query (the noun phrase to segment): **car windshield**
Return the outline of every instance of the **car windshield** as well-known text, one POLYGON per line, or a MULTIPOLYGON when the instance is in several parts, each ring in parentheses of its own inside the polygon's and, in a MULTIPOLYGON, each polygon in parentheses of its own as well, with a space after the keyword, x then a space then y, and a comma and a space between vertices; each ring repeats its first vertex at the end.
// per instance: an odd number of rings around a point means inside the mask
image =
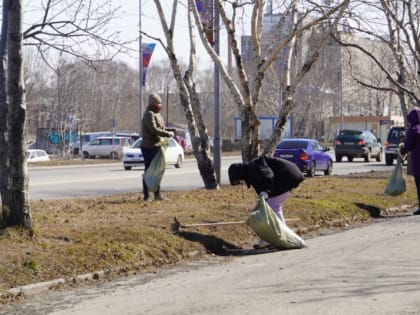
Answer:
POLYGON ((406 136, 405 135, 404 131, 396 129, 395 129, 391 130, 391 131, 389 135, 389 139, 393 139, 398 140, 402 137, 406 136))
POLYGON ((141 144, 141 139, 136 140, 133 144, 132 147, 133 148, 140 148, 141 144))
POLYGON ((306 141, 282 141, 278 144, 277 149, 306 149, 308 145, 308 142, 306 141))
POLYGON ((342 130, 339 135, 341 136, 342 135, 359 135, 363 133, 362 131, 346 130, 342 130))

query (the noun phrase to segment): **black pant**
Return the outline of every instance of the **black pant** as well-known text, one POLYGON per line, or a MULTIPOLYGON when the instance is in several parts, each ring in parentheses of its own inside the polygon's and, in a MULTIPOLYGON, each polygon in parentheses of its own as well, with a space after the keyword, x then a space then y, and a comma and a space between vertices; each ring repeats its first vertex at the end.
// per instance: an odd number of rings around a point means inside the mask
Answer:
MULTIPOLYGON (((148 169, 153 159, 160 149, 158 148, 143 148, 142 146, 141 150, 143 155, 145 168, 145 172, 148 169)), ((142 182, 143 188, 144 199, 148 199, 149 197, 149 190, 143 178, 142 182)), ((160 187, 159 185, 155 193, 155 197, 160 195, 160 187)))
POLYGON ((420 177, 419 175, 415 175, 414 178, 415 181, 417 194, 418 202, 419 210, 420 208, 420 177))

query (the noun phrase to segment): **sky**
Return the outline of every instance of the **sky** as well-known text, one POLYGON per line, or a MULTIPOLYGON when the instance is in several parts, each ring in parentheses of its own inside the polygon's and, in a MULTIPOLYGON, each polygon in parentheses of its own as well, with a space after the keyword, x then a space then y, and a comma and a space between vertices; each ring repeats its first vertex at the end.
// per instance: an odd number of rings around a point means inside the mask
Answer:
MULTIPOLYGON (((115 32, 120 32, 120 40, 124 42, 129 41, 133 42, 129 46, 132 50, 127 54, 120 54, 116 58, 127 63, 132 67, 138 69, 139 55, 139 27, 140 21, 142 31, 152 36, 164 39, 162 29, 155 5, 154 0, 110 0, 113 8, 119 8, 117 17, 111 21, 108 27, 110 33, 115 32), (139 6, 141 3, 141 19, 139 6)), ((180 0, 178 7, 178 14, 176 19, 174 39, 175 51, 179 60, 187 62, 189 54, 189 42, 187 22, 187 14, 185 4, 187 0, 180 0)), ((24 30, 40 20, 44 12, 42 6, 47 0, 24 0, 24 30)), ((151 63, 169 59, 164 50, 157 41, 150 39, 143 35, 142 38, 142 43, 157 43, 152 56, 151 63)), ((200 59, 209 62, 211 61, 201 44, 200 40, 197 35, 196 41, 197 45, 197 53, 200 59)), ((172 8, 173 0, 161 0, 163 8, 169 13, 172 8)), ((94 6, 102 4, 104 0, 92 0, 94 6)), ((83 3, 87 4, 88 0, 83 3)))
MULTIPOLYGON (((164 38, 161 25, 156 10, 155 5, 153 0, 114 0, 115 5, 121 6, 121 11, 123 14, 123 18, 112 23, 117 28, 122 30, 121 37, 127 40, 134 39, 138 39, 139 35, 139 4, 141 1, 141 25, 142 31, 156 37, 164 38)), ((181 3, 186 2, 181 0, 178 10, 178 15, 176 19, 175 34, 175 51, 179 59, 187 62, 189 54, 189 44, 186 7, 181 3)), ((159 43, 142 35, 142 43, 157 43, 152 56, 151 63, 163 60, 167 60, 167 56, 164 50, 159 43)), ((126 56, 120 56, 119 59, 129 63, 132 67, 137 67, 139 42, 138 40, 130 46, 135 51, 126 56)), ((207 55, 198 37, 196 39, 198 56, 202 60, 209 62, 207 55)), ((163 7, 170 10, 172 6, 172 0, 162 0, 163 7)))
MULTIPOLYGON (((121 7, 122 19, 117 20, 112 23, 116 28, 121 30, 121 37, 125 40, 131 40, 138 39, 130 46, 134 51, 127 56, 120 56, 119 59, 128 62, 132 67, 136 66, 139 59, 138 51, 139 45, 139 23, 141 22, 142 31, 147 33, 155 37, 163 38, 163 34, 159 19, 156 12, 155 5, 153 0, 114 0, 115 5, 121 7), (139 5, 141 2, 141 21, 140 18, 140 14, 139 5)), ((151 62, 167 59, 164 49, 156 42, 142 35, 142 43, 156 43, 156 46, 152 56, 151 62)), ((180 10, 184 9, 181 7, 179 12, 183 18, 177 18, 176 30, 183 32, 188 32, 186 21, 186 13, 180 10)), ((176 42, 175 50, 180 51, 181 56, 187 54, 186 46, 181 39, 176 42)), ((171 0, 165 0, 162 2, 170 6, 172 2, 171 0)))
MULTIPOLYGON (((110 22, 108 26, 109 32, 120 32, 120 40, 123 42, 131 41, 130 48, 130 53, 117 55, 116 59, 124 61, 133 68, 138 69, 139 59, 139 27, 140 21, 142 31, 156 38, 160 38, 165 42, 162 29, 155 5, 154 0, 106 0, 110 2, 113 8, 118 8, 118 16, 110 22), (141 11, 139 8, 141 3, 141 11)), ((190 43, 189 42, 186 0, 178 0, 177 14, 175 26, 174 41, 175 50, 178 60, 188 63, 190 43)), ((24 6, 24 30, 40 20, 44 12, 43 6, 48 0, 23 0, 24 6)), ((211 68, 213 64, 197 33, 196 36, 197 64, 199 69, 204 69, 211 68)), ((165 62, 169 59, 160 43, 143 35, 142 38, 142 43, 157 43, 151 59, 151 64, 164 60, 165 62)), ((227 44, 226 33, 222 28, 219 34, 220 38, 220 55, 223 60, 227 60, 227 44)), ((163 8, 166 12, 167 21, 170 22, 169 15, 172 9, 173 0, 160 0, 163 8)), ((239 22, 236 28, 239 35, 247 33, 248 27, 246 22, 239 22)), ((103 0, 91 0, 94 6, 102 5, 107 2, 103 0)), ((245 20, 249 18, 249 13, 246 9, 244 15, 237 16, 238 21, 242 21, 241 16, 245 20)), ((68 1, 56 0, 51 0, 55 3, 59 3, 63 4, 77 2, 74 0, 68 1)), ((89 0, 83 0, 84 5, 89 4, 89 0)), ((229 12, 229 4, 225 9, 229 12)), ((91 54, 96 55, 96 51, 91 54)))

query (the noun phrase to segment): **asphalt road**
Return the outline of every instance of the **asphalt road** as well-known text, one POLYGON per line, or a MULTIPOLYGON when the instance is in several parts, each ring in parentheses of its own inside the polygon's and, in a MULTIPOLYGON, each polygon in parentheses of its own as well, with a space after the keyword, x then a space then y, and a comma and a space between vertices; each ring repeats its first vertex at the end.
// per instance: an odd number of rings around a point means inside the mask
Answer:
POLYGON ((81 288, 63 292, 55 292, 49 296, 38 296, 16 308, 7 310, 1 314, 29 314, 80 315, 161 314, 182 315, 189 314, 212 315, 279 314, 283 315, 312 314, 328 315, 345 314, 393 315, 398 314, 420 314, 420 253, 418 241, 420 230, 420 216, 408 215, 377 220, 373 223, 338 233, 321 236, 306 240, 308 247, 303 249, 248 255, 227 259, 215 257, 210 260, 182 266, 156 274, 140 275, 88 288, 81 288))
MULTIPOLYGON (((142 167, 128 171, 124 170, 121 162, 112 164, 100 165, 62 167, 33 167, 29 168, 29 191, 31 200, 48 199, 76 198, 92 196, 116 194, 131 192, 138 192, 142 189, 141 180, 144 171, 142 167)), ((195 159, 189 159, 184 162, 182 168, 178 169, 171 166, 166 169, 161 186, 163 191, 187 190, 205 188, 197 166, 195 159)), ((393 166, 388 166, 383 162, 372 161, 367 163, 360 159, 350 163, 346 162, 338 163, 334 163, 332 175, 341 175, 356 172, 361 172, 391 170, 393 166)), ((240 162, 240 157, 224 157, 222 160, 221 173, 221 184, 228 184, 227 170, 231 163, 240 162)), ((321 172, 317 172, 315 176, 323 176, 321 172)))

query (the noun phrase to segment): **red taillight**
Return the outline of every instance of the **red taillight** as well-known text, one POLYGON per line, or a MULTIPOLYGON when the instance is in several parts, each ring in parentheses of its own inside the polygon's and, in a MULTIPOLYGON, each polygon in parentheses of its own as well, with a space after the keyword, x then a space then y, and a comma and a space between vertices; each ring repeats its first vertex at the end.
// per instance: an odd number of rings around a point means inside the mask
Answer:
POLYGON ((304 152, 302 152, 299 157, 299 160, 304 161, 308 160, 308 155, 304 152))
POLYGON ((364 140, 360 140, 357 142, 359 143, 357 144, 362 146, 366 144, 364 140))
POLYGON ((385 148, 388 148, 389 146, 389 141, 385 141, 385 148))
POLYGON ((335 140, 335 144, 337 145, 341 145, 341 141, 339 140, 335 140))

